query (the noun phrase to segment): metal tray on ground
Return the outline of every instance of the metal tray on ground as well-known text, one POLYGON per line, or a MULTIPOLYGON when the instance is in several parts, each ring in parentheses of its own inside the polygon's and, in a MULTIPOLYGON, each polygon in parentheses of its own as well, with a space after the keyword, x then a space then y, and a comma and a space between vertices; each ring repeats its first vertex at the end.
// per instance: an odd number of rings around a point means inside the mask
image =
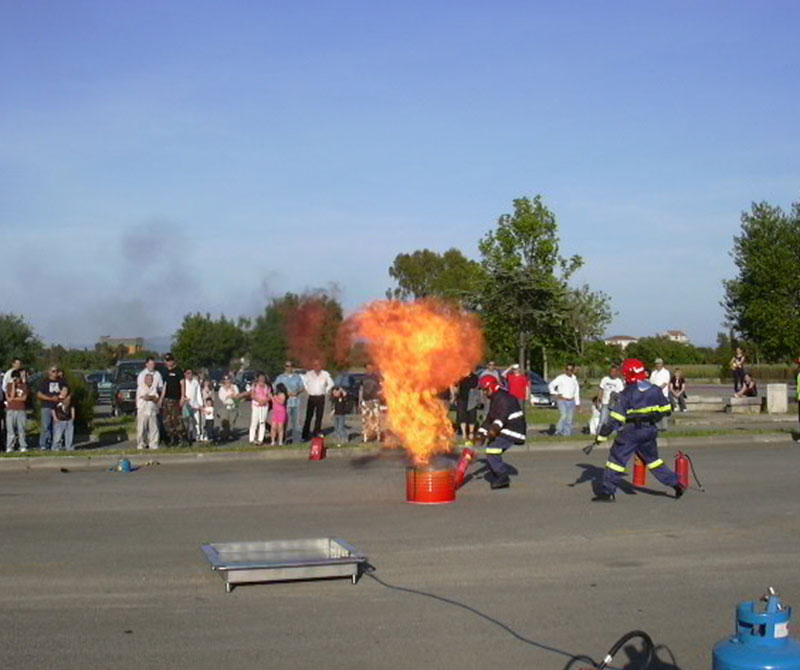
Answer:
POLYGON ((205 544, 201 547, 211 565, 212 570, 218 571, 226 585, 226 591, 230 593, 237 584, 340 577, 349 577, 355 585, 367 558, 344 540, 333 538, 317 538, 313 539, 263 541, 257 542, 233 542, 205 544))

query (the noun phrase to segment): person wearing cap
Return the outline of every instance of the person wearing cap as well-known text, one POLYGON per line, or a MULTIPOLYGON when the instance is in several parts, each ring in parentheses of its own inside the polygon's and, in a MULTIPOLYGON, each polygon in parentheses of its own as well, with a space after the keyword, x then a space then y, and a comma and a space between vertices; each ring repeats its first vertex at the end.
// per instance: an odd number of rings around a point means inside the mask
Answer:
POLYGON ((480 379, 479 385, 490 399, 489 409, 482 425, 478 430, 477 444, 488 443, 485 449, 487 464, 491 473, 490 484, 492 489, 508 488, 510 484, 509 473, 511 469, 503 460, 503 453, 512 446, 525 444, 527 429, 524 413, 517 398, 512 395, 502 387, 499 381, 489 374, 480 379))
POLYGON ((184 394, 184 373, 177 365, 172 353, 167 353, 164 357, 166 371, 162 378, 164 382, 161 393, 160 402, 162 409, 164 426, 168 443, 174 447, 184 443, 188 443, 188 438, 181 414, 184 394))
MULTIPOLYGON (((671 373, 664 365, 663 359, 659 357, 654 360, 655 369, 650 373, 649 383, 661 389, 665 399, 669 402, 669 388, 671 380, 671 373)), ((665 415, 659 424, 659 430, 666 430, 668 421, 665 415)))
POLYGON ((300 397, 305 392, 305 388, 302 377, 294 370, 293 361, 287 360, 284 366, 284 370, 275 380, 276 389, 279 384, 283 384, 286 389, 287 395, 286 409, 287 411, 287 433, 290 426, 292 443, 296 444, 301 441, 301 437, 299 424, 300 408, 300 397))

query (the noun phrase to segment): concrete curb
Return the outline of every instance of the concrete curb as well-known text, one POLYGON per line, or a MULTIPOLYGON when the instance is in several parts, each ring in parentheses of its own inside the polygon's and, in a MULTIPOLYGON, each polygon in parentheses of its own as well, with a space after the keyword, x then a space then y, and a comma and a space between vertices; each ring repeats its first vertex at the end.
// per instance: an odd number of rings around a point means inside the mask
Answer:
MULTIPOLYGON (((187 464, 250 461, 295 460, 308 460, 308 451, 304 449, 249 451, 225 451, 171 454, 168 448, 155 451, 130 451, 123 455, 98 452, 86 452, 56 457, 33 457, 25 456, 0 458, 0 472, 14 472, 63 468, 72 469, 107 469, 115 466, 122 457, 127 458, 136 466, 144 466, 149 461, 157 461, 161 464, 187 464)), ((792 438, 784 433, 750 435, 722 435, 691 437, 660 437, 658 443, 660 448, 710 447, 721 444, 728 446, 783 443, 793 443, 792 438)), ((511 456, 515 452, 563 452, 570 451, 581 453, 581 449, 591 442, 589 435, 582 438, 556 441, 538 440, 512 449, 511 456)), ((361 447, 328 448, 327 458, 346 459, 375 456, 384 450, 379 446, 361 447)), ((612 442, 595 446, 595 450, 607 450, 612 442)))

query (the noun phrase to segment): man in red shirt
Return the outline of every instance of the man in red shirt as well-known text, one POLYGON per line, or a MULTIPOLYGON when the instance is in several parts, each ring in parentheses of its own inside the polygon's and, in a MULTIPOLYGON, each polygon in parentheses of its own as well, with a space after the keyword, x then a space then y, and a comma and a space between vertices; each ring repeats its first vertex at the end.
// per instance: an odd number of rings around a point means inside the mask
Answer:
POLYGON ((529 399, 530 389, 530 383, 528 377, 520 369, 519 364, 514 364, 507 369, 504 374, 508 388, 510 394, 517 398, 521 406, 524 406, 525 401, 529 399))

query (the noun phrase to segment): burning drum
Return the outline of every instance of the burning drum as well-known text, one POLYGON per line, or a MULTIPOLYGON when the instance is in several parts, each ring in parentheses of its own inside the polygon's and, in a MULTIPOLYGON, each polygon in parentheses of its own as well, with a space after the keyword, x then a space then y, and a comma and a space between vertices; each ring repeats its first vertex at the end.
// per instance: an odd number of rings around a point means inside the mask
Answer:
POLYGON ((440 466, 413 466, 406 469, 406 488, 407 502, 419 504, 435 504, 450 503, 455 501, 455 472, 451 466, 446 467, 440 466))

